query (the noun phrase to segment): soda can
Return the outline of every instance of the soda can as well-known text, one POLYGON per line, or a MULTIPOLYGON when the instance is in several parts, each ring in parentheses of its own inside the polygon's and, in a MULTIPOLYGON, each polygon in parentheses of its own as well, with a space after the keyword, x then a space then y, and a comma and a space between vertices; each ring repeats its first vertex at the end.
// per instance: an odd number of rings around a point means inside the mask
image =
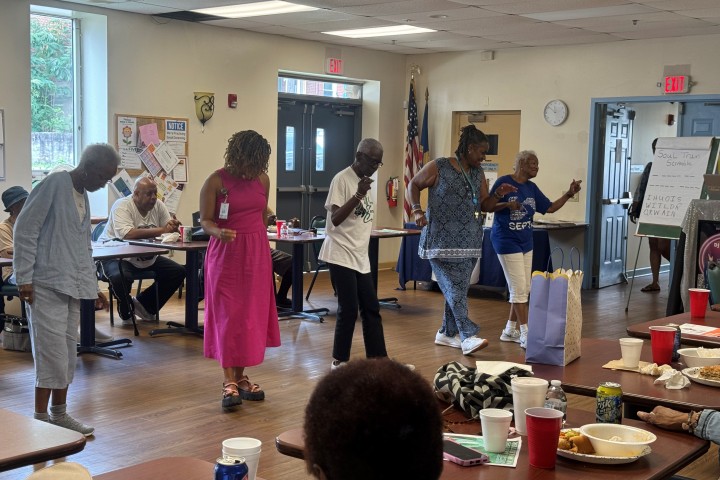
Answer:
POLYGON ((249 470, 245 462, 245 458, 241 457, 224 456, 217 459, 215 469, 215 473, 214 480, 247 480, 249 470))
POLYGON ((179 229, 180 242, 187 243, 192 242, 192 227, 188 226, 180 226, 179 229))
POLYGON ((622 419, 622 391, 619 383, 610 382, 606 382, 599 385, 596 392, 596 423, 613 423, 620 424, 622 419))
POLYGON ((680 325, 671 323, 666 326, 676 329, 674 340, 672 358, 672 362, 676 362, 680 360, 680 355, 678 352, 681 346, 681 332, 680 325))

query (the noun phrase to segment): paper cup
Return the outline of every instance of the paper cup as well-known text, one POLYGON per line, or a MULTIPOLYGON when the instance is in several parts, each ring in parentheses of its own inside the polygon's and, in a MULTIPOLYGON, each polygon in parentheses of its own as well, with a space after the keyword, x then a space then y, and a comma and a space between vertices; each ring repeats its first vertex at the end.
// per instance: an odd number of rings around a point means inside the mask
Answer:
POLYGON ((558 439, 562 424, 563 412, 549 408, 529 408, 525 410, 528 435, 529 462, 532 467, 551 469, 555 467, 556 460, 558 439))
POLYGON ((709 298, 710 290, 699 288, 689 288, 689 296, 691 317, 698 318, 705 318, 709 298))
POLYGON ((638 368, 643 345, 643 340, 638 338, 621 338, 619 341, 621 348, 623 366, 630 368, 638 368))
POLYGON ((505 451, 506 447, 508 432, 513 415, 510 411, 501 409, 491 408, 487 408, 480 411, 481 426, 485 449, 489 452, 497 453, 501 453, 505 451))
POLYGON ((222 443, 222 450, 223 456, 240 457, 244 457, 249 470, 248 476, 248 480, 255 480, 260 456, 262 448, 262 442, 258 439, 247 437, 237 437, 224 440, 222 443))
POLYGON ((549 383, 547 380, 534 377, 517 377, 511 379, 511 385, 513 397, 513 410, 515 422, 515 428, 518 434, 523 435, 527 435, 525 415, 525 409, 533 407, 543 407, 549 383))
POLYGON ((673 347, 676 329, 671 327, 659 326, 650 326, 649 328, 651 336, 651 345, 653 362, 659 365, 670 364, 672 359, 673 347))

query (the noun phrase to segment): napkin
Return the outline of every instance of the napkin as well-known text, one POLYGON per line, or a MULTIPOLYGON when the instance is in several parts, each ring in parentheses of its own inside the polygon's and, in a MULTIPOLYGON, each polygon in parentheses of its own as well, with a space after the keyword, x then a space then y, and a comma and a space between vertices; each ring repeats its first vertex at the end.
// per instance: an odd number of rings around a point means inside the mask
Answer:
POLYGON ((674 369, 669 365, 663 365, 659 366, 655 363, 651 363, 653 364, 648 364, 640 367, 639 373, 654 376, 658 376, 669 370, 674 372, 674 369))
POLYGON ((654 382, 654 384, 664 384, 667 389, 681 389, 690 385, 690 380, 685 377, 681 372, 670 368, 669 370, 665 370, 654 382))
POLYGON ((166 233, 161 235, 161 243, 173 243, 178 241, 179 239, 179 234, 178 232, 174 232, 172 233, 166 233))
POLYGON ((502 361, 476 361, 476 367, 478 371, 492 375, 498 375, 514 367, 518 367, 527 371, 532 372, 532 366, 530 365, 520 364, 512 362, 502 361))

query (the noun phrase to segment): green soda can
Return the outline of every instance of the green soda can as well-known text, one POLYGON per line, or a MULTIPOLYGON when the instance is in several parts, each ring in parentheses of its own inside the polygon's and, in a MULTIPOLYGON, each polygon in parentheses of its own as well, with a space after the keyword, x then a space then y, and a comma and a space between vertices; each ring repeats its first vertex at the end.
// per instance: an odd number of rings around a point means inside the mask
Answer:
POLYGON ((610 382, 606 382, 599 385, 596 392, 596 423, 613 423, 620 424, 622 419, 622 391, 619 383, 610 382))

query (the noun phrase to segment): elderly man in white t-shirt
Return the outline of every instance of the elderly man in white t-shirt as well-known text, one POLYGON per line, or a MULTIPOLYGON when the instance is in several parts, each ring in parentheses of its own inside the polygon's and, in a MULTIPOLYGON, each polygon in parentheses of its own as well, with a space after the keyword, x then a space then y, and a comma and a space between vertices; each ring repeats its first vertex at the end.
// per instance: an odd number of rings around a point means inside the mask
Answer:
MULTIPOLYGON (((121 259, 102 261, 102 267, 105 275, 109 280, 118 301, 118 312, 124 325, 132 324, 132 311, 143 321, 157 322, 156 305, 161 308, 180 286, 185 278, 184 267, 163 256, 121 259), (154 271, 158 285, 158 298, 156 303, 155 288, 147 288, 136 297, 131 296, 132 277, 136 271, 154 271)), ((133 195, 117 200, 113 205, 106 226, 99 240, 132 240, 154 238, 164 233, 177 232, 180 224, 169 212, 164 203, 157 198, 157 186, 151 178, 145 176, 136 181, 133 195)))

